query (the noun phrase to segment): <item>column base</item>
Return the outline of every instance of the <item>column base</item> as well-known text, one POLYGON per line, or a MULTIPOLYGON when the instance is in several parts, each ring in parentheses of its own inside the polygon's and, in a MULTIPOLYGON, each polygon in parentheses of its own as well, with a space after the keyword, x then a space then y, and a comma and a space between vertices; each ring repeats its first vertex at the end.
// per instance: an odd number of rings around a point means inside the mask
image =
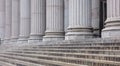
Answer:
POLYGON ((43 39, 43 41, 60 41, 64 40, 64 36, 44 36, 43 39))
POLYGON ((116 17, 112 18, 106 18, 108 19, 104 22, 106 23, 105 27, 102 31, 102 38, 114 38, 112 39, 116 38, 120 38, 120 21, 119 17, 116 17))
POLYGON ((41 42, 43 38, 43 36, 37 35, 31 35, 28 41, 28 43, 34 43, 41 42))
POLYGON ((92 28, 88 28, 80 27, 76 27, 74 28, 68 28, 68 33, 66 33, 65 40, 76 40, 89 38, 93 38, 92 28))
POLYGON ((91 33, 85 33, 87 34, 83 33, 85 34, 81 33, 81 34, 78 32, 70 32, 72 33, 67 33, 65 37, 65 40, 77 40, 89 38, 93 38, 93 34, 91 33))
POLYGON ((3 44, 4 42, 4 40, 2 40, 1 39, 0 44, 3 44))
POLYGON ((4 42, 4 44, 9 44, 10 43, 10 39, 5 39, 4 42))
POLYGON ((46 36, 43 37, 43 41, 60 41, 64 40, 64 32, 46 32, 46 36))
POLYGON ((10 44, 16 44, 18 39, 19 38, 13 38, 10 40, 10 44))
POLYGON ((24 38, 22 37, 18 39, 17 43, 19 44, 28 43, 28 38, 24 38))
POLYGON ((120 38, 120 27, 109 27, 111 28, 106 28, 102 30, 102 38, 120 38))

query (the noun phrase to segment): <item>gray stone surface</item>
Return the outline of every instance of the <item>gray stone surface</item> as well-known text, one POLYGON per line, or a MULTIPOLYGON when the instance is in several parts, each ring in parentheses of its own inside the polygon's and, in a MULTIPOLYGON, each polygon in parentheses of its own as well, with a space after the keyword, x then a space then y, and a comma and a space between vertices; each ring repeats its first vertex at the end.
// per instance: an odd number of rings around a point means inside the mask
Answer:
POLYGON ((105 22, 105 27, 102 31, 102 38, 120 38, 120 17, 119 19, 120 15, 119 8, 120 10, 119 6, 120 8, 119 4, 120 6, 120 1, 118 0, 107 0, 107 20, 105 22))
POLYGON ((12 24, 11 22, 12 26, 11 31, 12 29, 11 34, 11 43, 16 43, 18 38, 19 38, 19 34, 20 20, 20 0, 12 0, 12 24))
POLYGON ((92 20, 91 16, 93 16, 91 14, 92 10, 91 12, 92 1, 88 0, 69 0, 69 25, 65 38, 65 40, 75 40, 83 38, 92 38, 92 34, 93 36, 92 31, 92 27, 91 22, 92 24, 92 20))
POLYGON ((64 40, 64 0, 46 0, 46 28, 45 35, 43 39, 43 41, 53 41, 60 40, 64 40))
POLYGON ((18 43, 28 43, 28 39, 30 35, 30 31, 31 17, 31 7, 30 2, 31 4, 30 0, 20 0, 20 32, 19 36, 18 43))
POLYGON ((29 43, 33 42, 31 43, 38 42, 42 41, 44 35, 45 35, 46 21, 46 1, 44 0, 31 0, 31 30, 30 34, 29 43))

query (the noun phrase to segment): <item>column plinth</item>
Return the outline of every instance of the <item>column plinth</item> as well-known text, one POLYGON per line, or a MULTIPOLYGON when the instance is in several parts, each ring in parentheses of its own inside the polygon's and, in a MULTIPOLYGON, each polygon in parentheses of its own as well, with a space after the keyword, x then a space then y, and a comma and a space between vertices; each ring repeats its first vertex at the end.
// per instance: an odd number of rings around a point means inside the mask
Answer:
POLYGON ((76 40, 80 39, 89 38, 93 37, 92 31, 91 20, 91 15, 92 17, 91 12, 91 0, 69 0, 69 27, 68 27, 65 39, 68 40, 76 40))
POLYGON ((46 26, 46 30, 45 35, 43 39, 43 41, 58 41, 59 39, 59 41, 64 39, 64 0, 47 0, 46 3, 47 4, 46 7, 47 11, 46 9, 47 12, 46 13, 47 17, 46 15, 47 19, 46 18, 47 22, 46 20, 47 23, 46 26))
POLYGON ((42 41, 44 34, 45 36, 45 31, 46 17, 46 0, 31 0, 31 31, 29 41, 29 43, 38 42, 42 41))
POLYGON ((120 0, 107 0, 107 20, 105 22, 105 27, 102 31, 102 38, 120 38, 120 0))

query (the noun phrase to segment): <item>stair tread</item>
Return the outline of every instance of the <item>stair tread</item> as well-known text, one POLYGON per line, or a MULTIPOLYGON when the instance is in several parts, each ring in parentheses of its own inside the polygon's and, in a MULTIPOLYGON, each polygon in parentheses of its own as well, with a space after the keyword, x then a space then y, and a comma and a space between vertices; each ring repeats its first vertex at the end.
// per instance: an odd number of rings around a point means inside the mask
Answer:
POLYGON ((9 63, 2 61, 0 61, 0 66, 16 66, 16 65, 9 63))
MULTIPOLYGON (((71 51, 69 50, 74 51, 72 50, 79 51, 113 51, 114 52, 119 51, 120 53, 120 50, 109 50, 97 49, 99 50, 93 49, 63 49, 53 48, 49 49, 51 48, 47 49, 43 49, 37 48, 39 49, 34 48, 36 49, 28 48, 30 49, 20 49, 22 50, 26 51, 24 50, 28 51, 26 50, 37 50, 35 51, 39 50, 37 51, 42 50, 67 50, 71 51)), ((11 51, 14 51, 18 50, 18 49, 14 50, 11 51)), ((19 50, 19 51, 20 51, 21 50, 19 50)))
MULTIPOLYGON (((55 53, 55 54, 63 54, 66 55, 66 54, 71 54, 71 55, 87 55, 88 56, 89 55, 89 56, 103 56, 106 57, 109 56, 109 57, 120 57, 120 55, 107 55, 107 54, 90 54, 90 53, 66 53, 66 52, 49 52, 49 51, 18 51, 19 53, 28 53, 29 54, 30 52, 35 54, 39 54, 39 53, 42 54, 42 53, 55 53)), ((12 53, 12 52, 5 52, 5 53, 12 53)), ((14 53, 14 52, 13 53, 14 53)))
POLYGON ((41 63, 54 64, 64 66, 88 66, 86 65, 75 64, 69 63, 64 62, 56 61, 51 60, 53 61, 49 60, 41 59, 28 57, 19 56, 7 55, 2 54, 2 56, 0 53, 0 56, 5 57, 10 57, 24 60, 31 61, 29 60, 34 61, 39 63, 43 62, 41 63))
MULTIPOLYGON (((79 53, 82 52, 82 53, 92 53, 92 54, 97 54, 97 53, 100 54, 101 53, 101 54, 108 53, 108 54, 113 54, 114 55, 114 54, 120 54, 120 50, 91 50, 90 48, 89 50, 85 50, 85 49, 72 49, 72 50, 71 49, 29 49, 29 50, 12 50, 13 52, 17 52, 17 51, 20 52, 20 51, 36 51, 37 52, 37 51, 45 51, 46 52, 46 51, 49 51, 49 52, 66 52, 66 53, 71 53, 72 52, 72 53, 79 53), (96 52, 98 52, 96 53, 96 52), (94 52, 95 52, 95 53, 94 52), (109 53, 108 52, 109 52, 109 53)), ((11 52, 11 51, 8 51, 11 52)))
POLYGON ((15 66, 19 64, 19 65, 22 64, 20 65, 31 66, 45 66, 43 65, 38 64, 27 62, 15 59, 6 58, 4 57, 0 57, 0 63, 2 59, 3 61, 4 59, 4 62, 8 63, 6 62, 13 64, 15 64, 15 66))
MULTIPOLYGON (((19 54, 19 55, 23 55, 25 57, 27 56, 28 57, 28 56, 32 56, 32 57, 47 57, 48 58, 49 57, 50 58, 68 59, 68 60, 79 60, 79 61, 82 60, 83 61, 97 62, 97 63, 115 64, 115 65, 120 65, 120 62, 108 61, 107 60, 85 59, 85 58, 61 57, 61 56, 49 56, 49 55, 47 56, 47 55, 36 55, 36 54, 19 54)), ((14 55, 14 54, 11 54, 14 55)), ((18 55, 18 54, 17 55, 18 55)), ((9 56, 9 55, 8 56, 9 56)))

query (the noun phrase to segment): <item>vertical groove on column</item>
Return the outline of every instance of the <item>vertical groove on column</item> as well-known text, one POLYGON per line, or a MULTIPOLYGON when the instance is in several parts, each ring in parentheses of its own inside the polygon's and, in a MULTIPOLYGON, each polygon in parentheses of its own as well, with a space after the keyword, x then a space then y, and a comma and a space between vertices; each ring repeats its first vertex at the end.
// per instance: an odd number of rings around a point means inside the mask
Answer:
POLYGON ((69 0, 64 0, 64 31, 67 32, 67 28, 69 23, 69 0))
POLYGON ((110 7, 109 5, 108 7, 109 4, 108 3, 110 3, 110 1, 107 1, 107 9, 107 17, 110 17, 110 11, 109 12, 108 10, 110 10, 110 7))
MULTIPOLYGON (((117 18, 120 14, 120 10, 116 7, 114 8, 117 9, 116 12, 116 16, 117 18), (118 14, 117 15, 117 13, 118 13, 118 14)), ((120 0, 117 2, 116 2, 117 4, 114 5, 117 6, 118 3, 119 8, 120 7, 120 3, 119 5, 120 0)), ((115 1, 116 1, 116 0, 115 0, 115 1)))
POLYGON ((20 1, 21 0, 12 0, 12 26, 11 30, 12 28, 11 37, 11 42, 17 42, 17 40, 19 36, 19 30, 20 16, 20 3, 19 5, 20 1))
POLYGON ((69 0, 69 24, 68 31, 65 38, 67 40, 73 40, 87 38, 91 38, 92 37, 92 33, 91 20, 91 0, 69 0))
POLYGON ((113 8, 112 10, 113 6, 114 3, 110 0, 110 7, 111 5, 110 9, 111 13, 110 12, 111 15, 111 19, 113 16, 113 8))
POLYGON ((55 40, 63 40, 64 36, 63 38, 64 34, 64 19, 63 21, 64 15, 64 9, 63 11, 64 7, 64 0, 46 0, 46 5, 47 3, 46 10, 47 8, 46 13, 47 17, 46 15, 47 19, 46 23, 47 21, 46 26, 46 36, 44 36, 44 41, 55 40))
POLYGON ((2 41, 1 43, 3 43, 4 37, 5 30, 4 32, 5 28, 5 0, 0 0, 0 37, 2 41))
POLYGON ((4 43, 9 43, 11 36, 11 29, 12 17, 11 18, 12 14, 12 0, 5 0, 5 5, 6 9, 5 13, 6 11, 5 17, 5 21, 6 19, 5 24, 5 38, 4 43))
POLYGON ((111 38, 109 37, 116 38, 120 38, 120 12, 119 14, 120 6, 120 0, 107 0, 107 21, 106 19, 105 24, 106 22, 105 27, 102 31, 102 38, 111 38))
POLYGON ((31 34, 29 41, 30 42, 37 42, 41 41, 43 36, 44 36, 45 32, 45 26, 46 22, 45 24, 46 20, 46 17, 45 19, 46 15, 46 0, 31 0, 31 32, 30 36, 31 34))

